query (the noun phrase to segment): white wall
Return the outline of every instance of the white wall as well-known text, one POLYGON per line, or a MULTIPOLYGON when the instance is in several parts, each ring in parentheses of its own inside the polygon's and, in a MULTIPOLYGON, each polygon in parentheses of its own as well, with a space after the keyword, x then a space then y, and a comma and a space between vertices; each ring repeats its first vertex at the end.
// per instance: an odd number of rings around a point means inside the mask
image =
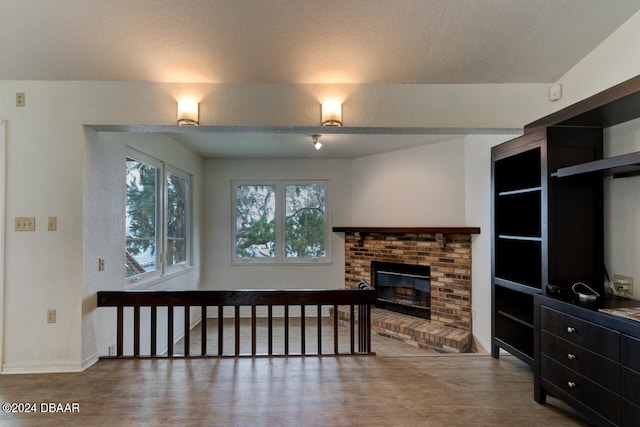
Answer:
POLYGON ((473 334, 480 351, 489 351, 491 347, 491 253, 492 235, 491 210, 491 148, 518 135, 470 135, 465 138, 465 154, 464 158, 466 191, 465 196, 465 222, 467 226, 477 226, 481 227, 481 234, 472 236, 472 316, 473 334))
POLYGON ((490 349, 491 317, 491 236, 490 195, 491 147, 518 135, 472 135, 462 138, 353 160, 353 202, 350 226, 415 226, 432 227, 457 226, 480 227, 481 233, 472 237, 472 291, 473 333, 480 348, 490 349))
MULTIPOLYGON (((201 220, 204 176, 203 171, 204 160, 170 137, 162 134, 95 132, 87 128, 88 138, 84 163, 84 210, 83 257, 84 261, 83 328, 82 343, 84 364, 94 361, 96 354, 107 355, 109 346, 115 344, 115 309, 95 309, 95 293, 99 290, 125 290, 123 256, 125 249, 123 237, 125 233, 124 212, 125 208, 124 175, 124 162, 128 146, 182 170, 193 176, 192 184, 193 208, 191 213, 193 257, 192 266, 177 275, 136 284, 132 289, 164 289, 181 290, 196 289, 200 284, 202 232, 201 220), (98 258, 105 259, 105 266, 112 266, 99 273, 97 267, 98 258)), ((141 349, 143 353, 149 349, 148 318, 147 314, 141 317, 141 349)), ((166 318, 164 314, 158 316, 159 333, 158 349, 166 348, 166 318)), ((184 332, 182 314, 176 312, 174 335, 178 339, 184 332)), ((132 349, 132 337, 125 334, 125 352, 132 349)))
POLYGON ((462 226, 465 221, 465 198, 464 143, 462 138, 383 154, 358 158, 353 161, 353 204, 351 226, 462 226))
MULTIPOLYGON (((563 99, 558 107, 569 105, 640 74, 640 11, 631 18, 613 34, 559 80, 563 85, 563 99)), ((635 281, 640 281, 640 210, 640 191, 638 191, 638 177, 612 180, 606 178, 604 182, 605 196, 605 263, 611 279, 615 273, 634 277, 635 281)), ((605 157, 632 152, 640 150, 640 120, 635 120, 605 130, 605 157)), ((635 286, 634 299, 640 299, 640 284, 635 286)))
POLYGON ((4 282, 5 272, 4 267, 5 253, 5 230, 6 226, 5 209, 6 173, 6 122, 0 119, 0 363, 2 359, 4 338, 3 340, 4 322, 3 314, 4 300, 4 282))
POLYGON ((554 105, 554 110, 572 104, 640 74, 640 24, 640 12, 638 12, 560 79, 557 81, 563 85, 563 98, 554 105))
POLYGON ((116 229, 104 223, 103 218, 115 218, 117 214, 100 211, 115 209, 112 186, 115 181, 103 181, 92 178, 91 171, 106 171, 105 159, 114 159, 113 153, 95 151, 96 134, 82 125, 90 123, 148 123, 169 124, 175 120, 175 99, 168 86, 135 83, 70 82, 0 82, 0 110, 6 119, 7 171, 5 246, 4 303, 2 309, 3 348, 1 369, 3 373, 78 371, 91 362, 98 352, 103 352, 105 329, 94 324, 95 288, 122 286, 122 257, 110 244, 116 229), (16 216, 36 216, 36 232, 14 232, 13 223, 16 216), (107 267, 102 277, 94 274, 98 257, 107 259, 107 267), (16 92, 26 92, 26 107, 13 107, 16 92), (47 216, 57 216, 57 232, 46 231, 47 216), (57 323, 46 324, 47 309, 57 310, 57 323))
MULTIPOLYGON (((634 277, 634 299, 640 300, 640 176, 615 179, 605 177, 604 184, 605 208, 604 212, 605 224, 604 234, 605 238, 605 265, 612 280, 614 274, 634 277)), ((640 151, 640 118, 636 120, 610 128, 605 133, 605 156, 608 157, 633 152, 640 151)))
POLYGON ((351 202, 351 191, 350 160, 295 160, 288 159, 266 160, 225 160, 219 159, 206 161, 206 186, 204 229, 204 252, 206 259, 204 266, 205 288, 210 289, 228 289, 255 288, 272 289, 295 288, 335 289, 344 287, 344 242, 342 236, 332 231, 330 247, 332 263, 328 265, 262 265, 258 266, 231 264, 232 247, 231 242, 232 219, 231 196, 231 179, 328 179, 330 183, 329 195, 330 221, 331 226, 348 225, 351 202))

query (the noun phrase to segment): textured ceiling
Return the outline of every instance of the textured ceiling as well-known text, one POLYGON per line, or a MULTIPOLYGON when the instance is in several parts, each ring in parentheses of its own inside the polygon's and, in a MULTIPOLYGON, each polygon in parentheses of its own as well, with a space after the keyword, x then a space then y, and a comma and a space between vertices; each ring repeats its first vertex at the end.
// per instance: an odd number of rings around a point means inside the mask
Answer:
POLYGON ((80 80, 239 83, 452 83, 554 82, 640 9, 639 0, 248 0, 0 0, 0 80, 80 80))
MULTIPOLYGON (((218 83, 372 83, 387 84, 546 83, 556 81, 640 9, 640 0, 86 0, 0 0, 0 80, 71 80, 218 83)), ((455 134, 408 135, 337 134, 324 136, 325 147, 319 152, 313 150, 309 135, 293 132, 277 134, 249 129, 245 133, 181 132, 172 136, 205 157, 273 157, 352 158, 455 138, 455 134)))

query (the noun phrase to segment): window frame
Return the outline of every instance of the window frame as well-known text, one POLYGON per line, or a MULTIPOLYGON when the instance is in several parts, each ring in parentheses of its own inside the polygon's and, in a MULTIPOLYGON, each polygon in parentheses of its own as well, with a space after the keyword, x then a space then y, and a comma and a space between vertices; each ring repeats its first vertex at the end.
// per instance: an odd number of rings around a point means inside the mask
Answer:
POLYGON ((164 274, 170 274, 175 271, 184 269, 187 266, 191 265, 192 239, 191 231, 192 227, 191 215, 192 207, 191 197, 192 179, 191 175, 169 164, 165 164, 164 176, 163 215, 163 241, 164 245, 163 250, 163 262, 164 274), (186 181, 186 186, 184 206, 185 226, 184 236, 185 240, 185 260, 170 265, 167 259, 168 255, 167 249, 169 245, 168 240, 168 225, 169 221, 168 214, 168 186, 167 182, 170 174, 186 181))
MULTIPOLYGON (((137 287, 144 283, 145 284, 180 273, 192 265, 192 200, 193 176, 186 172, 174 166, 128 146, 126 150, 125 161, 130 158, 154 167, 158 170, 158 187, 156 191, 156 266, 155 270, 130 276, 124 275, 127 288, 137 287), (168 244, 167 240, 168 230, 168 179, 169 173, 187 181, 187 189, 185 193, 185 261, 169 265, 166 258, 168 244)), ((126 186, 125 188, 125 222, 126 218, 126 186)), ((126 239, 126 224, 125 229, 124 239, 126 239)), ((126 253, 126 240, 124 245, 126 253)))
POLYGON ((303 179, 299 180, 241 180, 231 180, 231 265, 314 265, 331 264, 331 236, 330 213, 330 180, 324 179, 307 180, 303 179), (276 224, 275 241, 276 249, 274 257, 238 257, 236 251, 236 194, 236 186, 267 186, 269 185, 275 186, 275 220, 276 224), (289 185, 324 185, 324 235, 325 255, 320 257, 292 257, 286 255, 285 241, 286 237, 286 195, 285 188, 289 185))

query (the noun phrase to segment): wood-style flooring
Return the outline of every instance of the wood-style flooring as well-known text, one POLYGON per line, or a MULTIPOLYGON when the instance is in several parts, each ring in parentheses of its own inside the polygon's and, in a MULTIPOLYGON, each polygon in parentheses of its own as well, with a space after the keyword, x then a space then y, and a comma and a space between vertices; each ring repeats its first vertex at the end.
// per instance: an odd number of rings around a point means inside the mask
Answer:
POLYGON ((533 399, 532 373, 529 367, 509 355, 496 360, 487 355, 470 354, 456 355, 435 354, 385 337, 374 336, 372 344, 377 356, 324 356, 256 358, 103 360, 81 373, 0 376, 0 403, 35 403, 39 412, 43 403, 79 404, 79 413, 0 413, 0 426, 10 426, 292 426, 588 426, 575 412, 558 400, 549 397, 547 405, 539 405, 533 399))

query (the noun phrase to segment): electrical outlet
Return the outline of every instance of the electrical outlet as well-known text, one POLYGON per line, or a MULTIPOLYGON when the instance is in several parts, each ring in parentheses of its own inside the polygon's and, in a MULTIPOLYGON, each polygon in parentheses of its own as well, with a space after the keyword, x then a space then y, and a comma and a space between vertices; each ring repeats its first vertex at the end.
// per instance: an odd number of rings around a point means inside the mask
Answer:
POLYGON ((35 231, 35 226, 36 218, 34 217, 16 217, 15 220, 15 231, 35 231))
POLYGON ((54 309, 49 309, 51 310, 47 310, 47 323, 56 323, 56 310, 54 309))
POLYGON ((613 279, 613 285, 616 292, 632 295, 633 293, 633 279, 632 277, 614 274, 613 279))
POLYGON ((16 107, 25 107, 26 103, 25 93, 16 93, 16 107))
POLYGON ((113 345, 108 346, 108 356, 116 356, 116 348, 115 344, 111 344, 113 345))
POLYGON ((98 261, 98 271, 104 271, 105 267, 105 260, 101 258, 99 258, 98 261))

